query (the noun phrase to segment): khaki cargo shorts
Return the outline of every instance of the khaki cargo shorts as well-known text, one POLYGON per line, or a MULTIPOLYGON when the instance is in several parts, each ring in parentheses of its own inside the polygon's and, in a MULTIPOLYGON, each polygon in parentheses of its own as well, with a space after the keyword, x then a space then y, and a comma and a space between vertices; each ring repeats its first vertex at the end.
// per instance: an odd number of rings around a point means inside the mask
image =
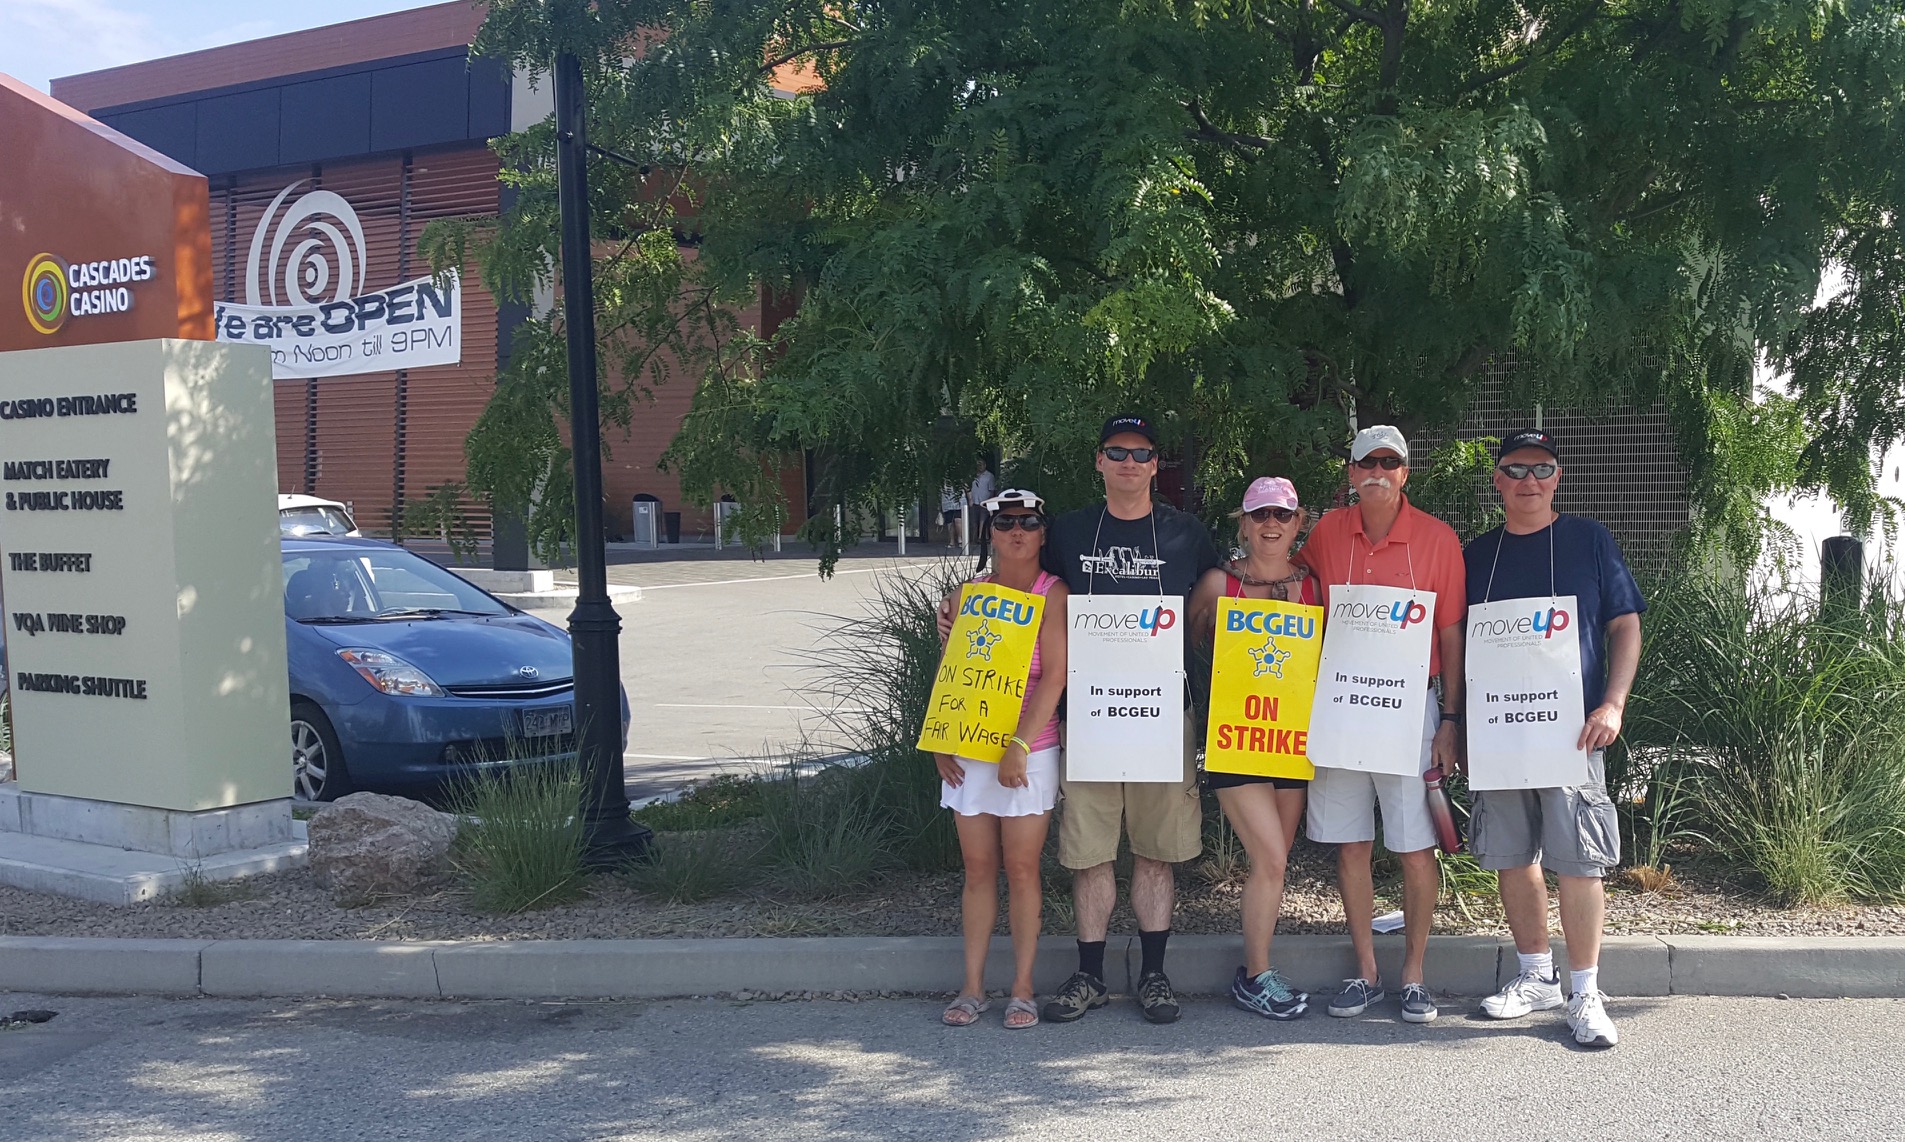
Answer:
POLYGON ((1128 836, 1131 850, 1137 856, 1173 864, 1193 859, 1202 852, 1202 809, 1195 765, 1197 742, 1194 719, 1187 713, 1185 719, 1182 775, 1180 781, 1135 783, 1062 781, 1059 808, 1059 857, 1061 865, 1077 871, 1112 862, 1117 854, 1121 830, 1128 836))

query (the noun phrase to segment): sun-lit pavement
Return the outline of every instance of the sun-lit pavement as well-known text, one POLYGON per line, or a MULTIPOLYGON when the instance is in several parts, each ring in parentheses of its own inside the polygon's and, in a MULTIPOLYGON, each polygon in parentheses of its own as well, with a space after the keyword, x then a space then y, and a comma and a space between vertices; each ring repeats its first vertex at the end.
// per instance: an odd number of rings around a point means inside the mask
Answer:
MULTIPOLYGON (((812 554, 795 555, 791 547, 784 556, 763 561, 690 550, 674 558, 651 556, 609 567, 610 582, 643 587, 641 600, 620 603, 622 676, 630 698, 632 726, 626 764, 630 797, 645 797, 674 788, 687 779, 747 765, 797 746, 824 752, 848 747, 841 726, 851 724, 854 707, 826 692, 825 680, 801 658, 819 643, 823 633, 864 612, 883 578, 929 574, 948 561, 939 546, 898 560, 890 547, 857 549, 841 562, 833 579, 821 580, 812 554)), ((566 624, 568 606, 534 612, 557 625, 566 624)))
POLYGON ((951 1031, 936 1024, 939 1001, 744 1003, 720 1000, 571 1004, 59 999, 4 995, 5 1010, 42 1005, 62 1013, 49 1025, 0 1032, 0 1135, 14 1142, 63 1140, 600 1139, 1252 1139, 1896 1138, 1905 1083, 1897 1062, 1905 1001, 1616 1000, 1624 1041, 1616 1050, 1591 1054, 1566 1043, 1554 1012, 1514 1025, 1485 1023, 1455 1009, 1422 1029, 1383 1016, 1270 1024, 1210 1000, 1191 1001, 1179 1025, 1150 1027, 1125 1000, 1077 1024, 1006 1033, 995 1009, 979 1027, 951 1031))

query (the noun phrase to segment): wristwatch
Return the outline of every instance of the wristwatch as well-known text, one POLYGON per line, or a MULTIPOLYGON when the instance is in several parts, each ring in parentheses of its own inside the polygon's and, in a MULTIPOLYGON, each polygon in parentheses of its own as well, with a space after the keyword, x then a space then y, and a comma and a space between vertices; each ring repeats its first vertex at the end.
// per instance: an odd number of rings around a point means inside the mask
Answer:
POLYGON ((1442 710, 1440 713, 1440 719, 1442 723, 1453 723, 1460 726, 1464 720, 1462 712, 1457 712, 1442 710))

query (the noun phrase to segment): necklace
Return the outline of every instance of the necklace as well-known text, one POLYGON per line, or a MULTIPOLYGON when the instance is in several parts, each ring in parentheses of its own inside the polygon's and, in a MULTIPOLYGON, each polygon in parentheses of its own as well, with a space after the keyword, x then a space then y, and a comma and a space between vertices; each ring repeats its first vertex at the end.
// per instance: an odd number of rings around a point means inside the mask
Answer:
POLYGON ((1307 570, 1301 566, 1293 564, 1291 573, 1280 578, 1270 579, 1258 578, 1248 573, 1244 564, 1234 562, 1229 565, 1229 571, 1247 586, 1279 586, 1296 582, 1307 574, 1307 570))

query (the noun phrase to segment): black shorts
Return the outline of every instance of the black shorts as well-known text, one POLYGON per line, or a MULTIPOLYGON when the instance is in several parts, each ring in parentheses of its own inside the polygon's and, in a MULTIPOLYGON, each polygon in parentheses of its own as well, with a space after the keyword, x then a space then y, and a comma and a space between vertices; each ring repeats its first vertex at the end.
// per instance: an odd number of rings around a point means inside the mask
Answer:
POLYGON ((961 509, 942 509, 943 523, 949 524, 959 519, 961 513, 961 509))
POLYGON ((1267 783, 1278 789, 1306 789, 1310 783, 1308 780, 1284 777, 1275 777, 1211 771, 1206 770, 1203 775, 1206 787, 1212 790, 1241 787, 1250 785, 1267 783))

